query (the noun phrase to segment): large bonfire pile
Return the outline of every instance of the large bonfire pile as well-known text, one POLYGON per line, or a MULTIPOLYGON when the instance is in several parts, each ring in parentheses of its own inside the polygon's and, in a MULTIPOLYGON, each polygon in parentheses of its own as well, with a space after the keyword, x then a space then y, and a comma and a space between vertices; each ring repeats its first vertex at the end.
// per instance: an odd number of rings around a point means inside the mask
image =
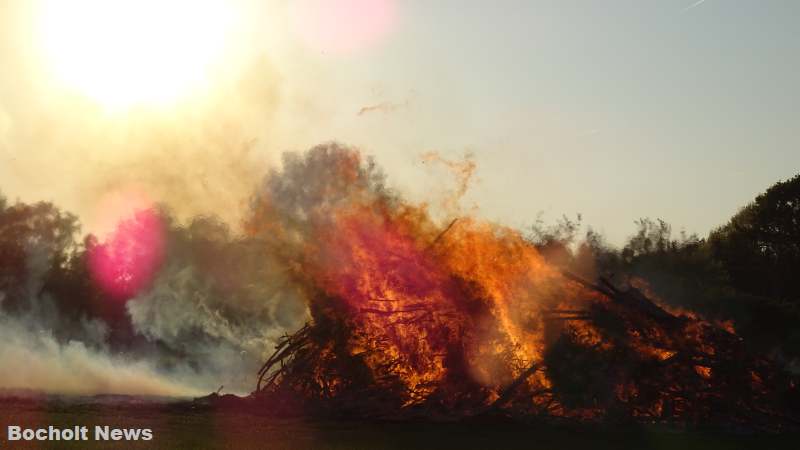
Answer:
POLYGON ((309 301, 310 322, 296 333, 285 337, 260 371, 255 396, 264 408, 276 413, 387 418, 453 419, 484 415, 684 423, 714 423, 780 426, 788 422, 780 397, 795 385, 764 358, 749 354, 743 342, 733 332, 691 315, 667 312, 634 287, 616 287, 605 281, 591 282, 554 268, 515 230, 463 217, 437 226, 423 205, 411 205, 385 189, 376 169, 352 150, 329 144, 312 150, 304 159, 285 160, 283 172, 268 177, 249 226, 291 270, 290 279, 309 301))

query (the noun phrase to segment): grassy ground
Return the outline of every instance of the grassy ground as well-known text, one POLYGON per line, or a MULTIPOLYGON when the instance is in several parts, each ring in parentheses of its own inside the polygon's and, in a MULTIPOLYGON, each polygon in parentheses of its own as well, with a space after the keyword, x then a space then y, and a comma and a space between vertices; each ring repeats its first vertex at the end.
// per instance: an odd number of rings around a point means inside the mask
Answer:
POLYGON ((732 449, 757 448, 765 450, 782 448, 793 449, 800 448, 800 435, 743 435, 670 431, 654 429, 618 431, 577 430, 561 427, 494 424, 363 424, 348 422, 309 423, 297 420, 278 420, 236 412, 219 413, 175 407, 168 404, 135 404, 111 401, 87 404, 67 404, 45 400, 33 401, 0 401, 0 448, 135 449, 139 448, 212 449, 519 449, 573 449, 594 450, 617 449, 732 449), (95 424, 124 428, 152 428, 155 439, 148 442, 6 442, 7 425, 32 427, 88 425, 92 431, 95 424))

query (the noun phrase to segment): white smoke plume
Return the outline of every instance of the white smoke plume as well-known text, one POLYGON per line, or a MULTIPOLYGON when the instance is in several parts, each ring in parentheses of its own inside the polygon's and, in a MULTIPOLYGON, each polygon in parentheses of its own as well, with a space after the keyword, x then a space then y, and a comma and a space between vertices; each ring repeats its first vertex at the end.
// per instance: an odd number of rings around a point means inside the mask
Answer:
POLYGON ((93 283, 89 267, 91 239, 80 245, 74 216, 65 215, 51 205, 0 204, 0 250, 17 255, 17 260, 0 261, 0 387, 74 394, 106 393, 181 396, 212 392, 224 385, 224 392, 242 394, 253 391, 259 366, 268 358, 281 336, 296 331, 310 318, 308 296, 314 294, 301 272, 304 254, 317 237, 314 233, 330 221, 330 211, 341 205, 369 204, 377 197, 391 203, 398 197, 386 186, 383 174, 369 159, 365 164, 358 150, 329 142, 302 154, 286 154, 281 168, 270 171, 256 190, 250 208, 241 214, 248 218, 241 230, 216 217, 196 216, 184 226, 164 207, 158 211, 164 227, 164 257, 153 279, 131 298, 110 299, 93 283))
POLYGON ((183 397, 196 395, 204 391, 197 387, 192 387, 166 376, 155 369, 151 362, 111 355, 106 348, 97 348, 78 340, 61 341, 48 331, 28 322, 1 314, 0 320, 0 373, 3 389, 24 389, 63 394, 119 394, 183 397))

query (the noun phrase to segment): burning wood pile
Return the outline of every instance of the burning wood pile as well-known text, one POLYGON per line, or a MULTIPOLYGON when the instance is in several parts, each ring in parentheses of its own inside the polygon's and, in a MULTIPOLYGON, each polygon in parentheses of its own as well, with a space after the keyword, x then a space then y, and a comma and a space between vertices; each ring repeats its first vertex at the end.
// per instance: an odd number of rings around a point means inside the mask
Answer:
POLYGON ((283 177, 260 201, 263 209, 259 226, 276 254, 281 254, 307 299, 311 320, 305 327, 283 339, 258 373, 258 385, 253 397, 270 413, 362 418, 448 420, 490 415, 524 419, 540 418, 591 421, 636 422, 778 428, 793 424, 781 396, 796 389, 794 381, 763 357, 749 353, 744 342, 731 331, 690 314, 670 312, 630 285, 623 290, 602 279, 597 285, 552 266, 517 231, 465 217, 437 228, 423 207, 410 205, 376 187, 356 153, 327 147, 296 167, 308 167, 325 161, 326 175, 309 197, 315 200, 301 212, 282 208, 280 195, 292 185, 283 177))
MULTIPOLYGON (((292 406, 314 414, 349 415, 392 418, 410 417, 459 418, 494 412, 511 416, 573 417, 582 419, 641 420, 652 422, 740 424, 770 428, 789 419, 773 408, 781 404, 781 387, 788 389, 788 379, 782 379, 767 360, 749 355, 742 342, 736 335, 702 320, 672 315, 649 301, 635 287, 623 292, 611 286, 595 286, 568 275, 573 280, 606 296, 583 310, 549 310, 544 317, 546 332, 558 332, 539 361, 533 362, 507 385, 486 386, 471 380, 462 341, 449 348, 454 353, 441 355, 440 378, 412 385, 405 380, 410 362, 395 350, 386 334, 358 353, 351 350, 353 342, 365 343, 369 337, 343 323, 322 322, 307 325, 293 335, 285 337, 259 373, 257 395, 270 401, 270 407, 292 406)), ((422 320, 427 311, 411 318, 407 309, 394 311, 367 311, 363 313, 392 317, 390 326, 402 327, 422 320)))

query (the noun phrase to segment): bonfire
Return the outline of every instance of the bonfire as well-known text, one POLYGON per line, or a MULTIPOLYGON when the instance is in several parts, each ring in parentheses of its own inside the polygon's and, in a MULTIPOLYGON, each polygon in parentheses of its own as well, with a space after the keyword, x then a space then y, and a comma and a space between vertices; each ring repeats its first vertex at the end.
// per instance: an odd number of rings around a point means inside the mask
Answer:
POLYGON ((249 226, 294 268, 291 275, 308 297, 310 321, 296 333, 284 337, 258 374, 258 384, 253 396, 265 411, 282 414, 390 419, 456 420, 473 417, 500 416, 522 420, 535 419, 663 423, 693 425, 716 424, 779 429, 793 423, 780 398, 796 388, 793 380, 764 357, 753 355, 729 325, 713 323, 689 312, 672 311, 634 285, 616 286, 605 280, 586 280, 550 264, 518 231, 464 216, 437 226, 426 206, 409 204, 385 189, 373 166, 353 150, 327 145, 313 150, 305 161, 286 161, 287 173, 309 166, 324 167, 324 175, 310 182, 302 198, 281 199, 280 192, 298 192, 283 185, 269 186, 257 201, 260 213, 249 226))

